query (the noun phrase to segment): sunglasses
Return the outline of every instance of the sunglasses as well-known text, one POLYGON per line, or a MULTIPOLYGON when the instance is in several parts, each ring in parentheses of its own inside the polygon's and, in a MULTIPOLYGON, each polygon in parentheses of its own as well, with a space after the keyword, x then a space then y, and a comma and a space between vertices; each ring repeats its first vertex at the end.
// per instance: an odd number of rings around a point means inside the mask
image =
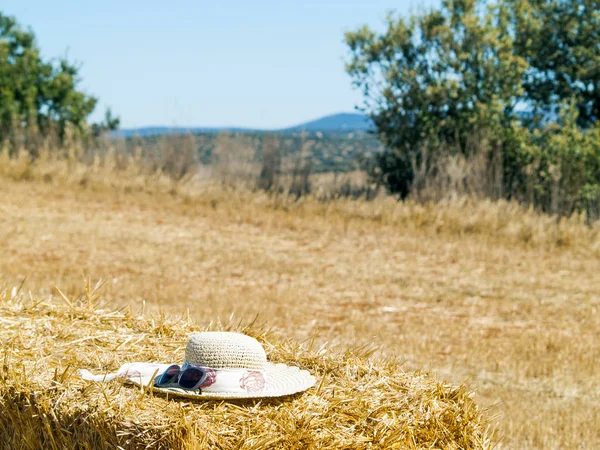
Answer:
POLYGON ((182 370, 180 366, 176 365, 170 365, 164 373, 154 379, 154 387, 178 387, 189 390, 196 390, 203 384, 207 377, 207 372, 198 367, 190 366, 187 367, 182 370))

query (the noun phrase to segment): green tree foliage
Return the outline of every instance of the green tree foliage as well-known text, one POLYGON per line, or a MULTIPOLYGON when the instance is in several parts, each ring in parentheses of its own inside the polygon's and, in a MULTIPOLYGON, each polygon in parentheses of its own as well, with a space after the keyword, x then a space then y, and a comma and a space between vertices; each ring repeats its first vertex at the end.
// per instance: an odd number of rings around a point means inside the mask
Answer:
POLYGON ((577 124, 587 128, 600 118, 600 0, 511 0, 509 4, 512 14, 515 39, 515 53, 522 56, 528 62, 528 69, 523 80, 525 98, 535 109, 543 114, 551 113, 556 104, 567 99, 575 102, 578 114, 577 124))
MULTIPOLYGON (((508 31, 509 13, 489 6, 485 14, 479 14, 476 0, 445 0, 440 10, 407 19, 388 17, 386 33, 377 34, 366 27, 345 36, 353 57, 347 68, 356 85, 363 89, 366 100, 366 109, 370 112, 376 127, 391 152, 381 156, 378 162, 391 189, 405 196, 409 191, 412 180, 411 160, 420 159, 424 144, 434 148, 447 144, 459 151, 466 151, 469 138, 482 123, 491 124, 496 128, 509 120, 523 92, 520 80, 527 66, 525 61, 513 52, 513 40, 508 31)), ((501 129, 490 130, 497 134, 501 129)))
POLYGON ((369 113, 387 150, 376 158, 373 174, 393 192, 405 197, 412 189, 417 167, 424 167, 449 153, 467 156, 485 151, 489 164, 500 165, 501 183, 495 195, 535 202, 550 211, 557 200, 545 200, 549 177, 543 174, 545 165, 566 174, 561 180, 573 179, 576 172, 582 181, 575 195, 571 192, 561 212, 569 213, 581 207, 583 198, 590 198, 600 181, 597 169, 600 156, 600 142, 594 140, 598 133, 582 131, 577 125, 590 128, 598 117, 600 74, 599 4, 592 0, 498 0, 497 4, 479 0, 443 0, 440 7, 408 18, 388 16, 385 32, 377 33, 365 26, 345 36, 351 54, 346 68, 355 85, 363 91, 365 98, 363 109, 369 113), (536 120, 523 120, 522 108, 528 107, 539 114, 536 120), (548 126, 548 112, 561 115, 558 121, 563 127, 548 126), (572 104, 575 110, 566 115, 560 111, 570 110, 572 104), (578 118, 574 123, 566 116, 578 118))
POLYGON ((113 116, 111 109, 110 108, 106 110, 105 115, 104 121, 100 123, 96 123, 92 124, 92 136, 97 137, 104 133, 109 131, 118 129, 120 122, 120 118, 113 116))
MULTIPOLYGON (((78 68, 64 59, 56 61, 44 61, 41 57, 32 31, 22 29, 13 18, 0 13, 0 140, 17 133, 30 134, 37 132, 44 134, 55 132, 62 137, 67 126, 71 126, 80 131, 85 131, 87 118, 96 106, 97 99, 78 90, 78 68)), ((109 112, 107 117, 108 123, 98 125, 98 130, 118 126, 118 119, 114 119, 109 112)))
POLYGON ((525 127, 512 128, 519 131, 515 141, 519 142, 520 150, 524 156, 525 163, 520 169, 523 173, 527 173, 532 181, 529 185, 530 203, 542 206, 544 210, 553 213, 569 213, 573 211, 586 211, 591 218, 600 219, 600 121, 584 131, 578 124, 578 105, 574 104, 560 111, 561 115, 559 122, 552 122, 543 127, 530 129, 525 127))

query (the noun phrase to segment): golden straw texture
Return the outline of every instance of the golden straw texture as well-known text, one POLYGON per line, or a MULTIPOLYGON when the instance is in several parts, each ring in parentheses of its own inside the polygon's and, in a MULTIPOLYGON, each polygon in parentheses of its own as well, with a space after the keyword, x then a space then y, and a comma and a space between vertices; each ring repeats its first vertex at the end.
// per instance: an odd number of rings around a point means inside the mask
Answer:
POLYGON ((294 364, 315 374, 322 383, 302 395, 276 400, 238 403, 174 401, 118 382, 92 383, 81 381, 76 368, 110 371, 128 361, 175 361, 182 360, 188 333, 201 330, 187 321, 156 317, 143 318, 127 311, 101 310, 96 303, 94 289, 89 285, 78 299, 60 295, 44 299, 26 297, 13 288, 0 293, 0 343, 4 353, 0 381, 0 448, 48 449, 137 448, 191 449, 198 448, 246 449, 281 448, 312 448, 327 449, 350 448, 489 448, 490 442, 486 420, 465 386, 453 386, 439 381, 428 373, 405 373, 395 361, 370 359, 368 350, 360 349, 338 354, 323 347, 319 349, 278 338, 274 333, 256 328, 235 330, 254 336, 263 344, 270 361, 294 364))

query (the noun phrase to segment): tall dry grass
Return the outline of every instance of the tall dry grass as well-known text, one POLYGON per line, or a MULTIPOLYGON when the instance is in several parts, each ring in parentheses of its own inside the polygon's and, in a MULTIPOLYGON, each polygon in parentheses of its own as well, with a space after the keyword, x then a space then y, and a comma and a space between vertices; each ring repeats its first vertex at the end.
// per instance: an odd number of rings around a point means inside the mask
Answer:
MULTIPOLYGON (((81 158, 82 149, 77 146, 59 151, 42 148, 35 159, 22 148, 11 154, 6 146, 0 153, 0 176, 14 180, 37 181, 57 185, 77 186, 94 190, 101 190, 107 187, 125 192, 179 195, 189 203, 210 201, 239 203, 240 211, 264 208, 295 212, 325 218, 333 216, 345 221, 374 222, 386 226, 427 230, 431 233, 471 234, 494 239, 499 238, 509 242, 534 246, 581 248, 600 255, 600 222, 586 226, 587 219, 583 213, 566 217, 538 214, 532 207, 526 208, 518 203, 501 200, 479 199, 475 192, 449 189, 444 197, 427 196, 425 189, 419 191, 423 196, 399 202, 393 197, 371 190, 365 177, 358 174, 331 176, 321 173, 308 182, 309 173, 281 175, 281 162, 276 150, 276 142, 267 141, 272 148, 262 168, 241 157, 244 147, 229 142, 225 134, 217 148, 220 155, 217 167, 202 168, 191 155, 194 146, 190 136, 174 137, 176 141, 164 146, 169 150, 163 156, 149 157, 139 150, 132 154, 123 154, 111 147, 89 159, 81 158), (289 190, 289 186, 311 184, 315 186, 314 192, 289 190), (180 139, 184 143, 180 153, 173 151, 180 139)), ((447 171, 452 172, 452 163, 447 171)))
MULTIPOLYGON (((517 139, 523 139, 518 145, 522 153, 508 152, 500 141, 490 138, 486 130, 475 130, 460 147, 426 142, 413 153, 410 160, 411 172, 413 177, 408 196, 419 201, 437 201, 459 196, 467 196, 482 199, 508 199, 553 215, 568 216, 578 212, 585 212, 588 222, 600 221, 600 196, 598 192, 598 175, 597 150, 600 146, 594 129, 585 134, 576 128, 562 127, 554 124, 539 134, 535 143, 524 138, 528 131, 517 139)), ((381 176, 374 167, 371 171, 377 176, 381 176)))
POLYGON ((600 356, 599 342, 600 261, 598 227, 585 225, 585 217, 558 218, 542 215, 513 203, 475 200, 469 197, 447 198, 440 202, 398 201, 381 195, 371 201, 322 197, 315 193, 299 197, 223 183, 201 176, 175 181, 164 173, 142 170, 132 158, 113 163, 109 152, 94 163, 49 156, 44 164, 23 155, 3 160, 0 169, 0 274, 8 287, 23 284, 22 292, 32 291, 34 298, 56 297, 55 284, 70 298, 80 295, 83 275, 107 280, 101 293, 111 306, 155 312, 185 314, 204 328, 215 322, 248 324, 258 317, 281 335, 301 341, 315 335, 315 346, 326 342, 344 349, 375 343, 380 348, 371 358, 399 357, 406 371, 425 368, 456 386, 468 379, 479 405, 493 408, 494 424, 502 436, 499 448, 597 448, 600 444, 600 400, 597 385, 600 356))

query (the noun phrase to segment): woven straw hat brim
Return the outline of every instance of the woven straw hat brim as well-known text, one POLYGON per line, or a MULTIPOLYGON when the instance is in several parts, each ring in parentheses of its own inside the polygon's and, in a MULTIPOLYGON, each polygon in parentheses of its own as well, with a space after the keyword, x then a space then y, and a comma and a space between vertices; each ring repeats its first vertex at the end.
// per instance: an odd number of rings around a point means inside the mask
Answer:
POLYGON ((152 385, 152 377, 144 377, 137 380, 131 379, 130 381, 137 385, 148 387, 153 391, 173 396, 198 400, 256 399, 261 398, 269 398, 280 397, 294 394, 305 391, 315 385, 316 379, 307 371, 298 369, 298 367, 288 366, 284 364, 272 364, 268 363, 264 369, 268 380, 268 384, 264 390, 257 392, 206 392, 198 393, 178 388, 159 388, 152 385))

